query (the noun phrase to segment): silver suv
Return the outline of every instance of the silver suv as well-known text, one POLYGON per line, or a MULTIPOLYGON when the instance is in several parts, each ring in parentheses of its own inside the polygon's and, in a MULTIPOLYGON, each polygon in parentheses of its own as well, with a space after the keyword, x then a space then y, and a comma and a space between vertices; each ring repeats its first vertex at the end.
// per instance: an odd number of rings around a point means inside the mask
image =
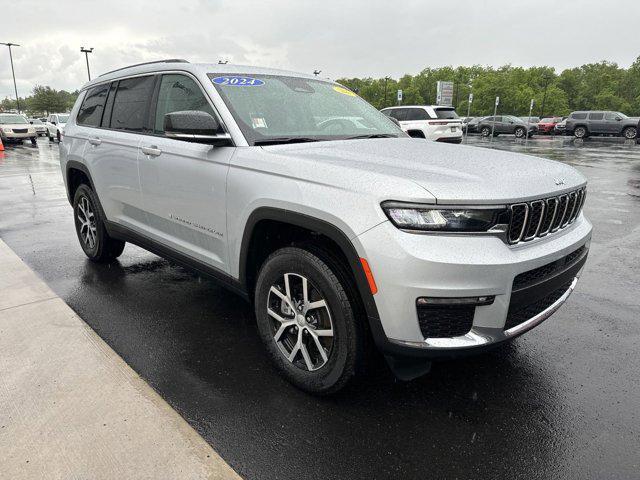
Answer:
POLYGON ((61 145, 61 165, 81 247, 91 260, 105 263, 119 256, 129 241, 217 280, 253 304, 260 336, 273 363, 295 386, 322 395, 341 389, 362 370, 373 345, 383 352, 398 378, 409 379, 427 371, 431 361, 479 351, 512 339, 536 326, 556 311, 571 293, 587 257, 592 227, 581 211, 585 200, 585 178, 573 168, 551 160, 485 149, 433 143, 408 137, 395 123, 342 85, 307 75, 253 67, 192 63, 176 60, 134 66, 102 75, 83 87, 67 123, 61 145))

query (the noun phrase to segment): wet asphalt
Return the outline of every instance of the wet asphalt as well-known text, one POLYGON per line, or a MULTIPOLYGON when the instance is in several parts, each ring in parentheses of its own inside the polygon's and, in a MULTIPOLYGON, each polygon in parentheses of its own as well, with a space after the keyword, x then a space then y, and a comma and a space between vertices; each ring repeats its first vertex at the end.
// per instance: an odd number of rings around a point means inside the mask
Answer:
POLYGON ((525 145, 505 136, 490 141, 471 136, 469 143, 482 147, 522 151, 563 161, 578 168, 589 180, 589 194, 585 209, 595 227, 589 259, 576 290, 565 306, 545 323, 509 345, 480 356, 436 364, 429 375, 408 383, 396 381, 381 361, 375 373, 333 398, 315 398, 293 388, 272 369, 260 344, 250 309, 241 299, 192 273, 129 244, 117 263, 103 267, 87 261, 78 244, 59 169, 58 146, 39 139, 37 147, 15 146, 0 154, 0 237, 227 460, 245 479, 413 478, 543 478, 592 479, 640 478, 640 146, 617 139, 590 139, 579 143, 567 138, 539 137, 525 145))

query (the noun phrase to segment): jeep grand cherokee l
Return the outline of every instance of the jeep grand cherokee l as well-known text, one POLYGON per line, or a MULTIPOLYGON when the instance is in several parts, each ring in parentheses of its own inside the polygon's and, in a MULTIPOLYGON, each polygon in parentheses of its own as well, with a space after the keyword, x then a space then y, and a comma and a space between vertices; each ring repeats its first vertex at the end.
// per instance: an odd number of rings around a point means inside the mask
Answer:
POLYGON ((622 136, 626 139, 633 140, 637 135, 638 118, 627 117, 624 113, 609 111, 577 111, 571 113, 566 122, 565 133, 570 135, 571 134, 580 139, 595 135, 599 135, 622 136))
POLYGON ((361 372, 372 343, 383 352, 396 375, 407 380, 427 370, 432 360, 479 352, 512 339, 541 323, 559 308, 573 290, 587 256, 592 226, 583 214, 586 178, 566 164, 519 154, 431 142, 409 137, 392 121, 342 85, 307 75, 261 68, 167 61, 134 66, 106 74, 84 85, 69 119, 61 145, 61 166, 80 244, 91 261, 114 261, 128 241, 212 277, 253 303, 259 334, 274 365, 296 386, 319 395, 337 391, 361 372))

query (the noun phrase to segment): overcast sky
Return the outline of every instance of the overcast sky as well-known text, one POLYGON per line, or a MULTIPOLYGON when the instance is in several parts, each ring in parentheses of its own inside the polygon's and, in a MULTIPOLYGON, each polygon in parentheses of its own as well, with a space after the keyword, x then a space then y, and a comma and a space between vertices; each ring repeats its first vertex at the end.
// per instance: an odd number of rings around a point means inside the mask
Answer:
MULTIPOLYGON (((58 89, 74 90, 86 82, 86 65, 80 46, 96 48, 90 56, 92 75, 134 63, 165 58, 181 58, 214 63, 223 57, 232 63, 259 65, 308 72, 321 68, 322 75, 334 78, 345 76, 400 76, 405 73, 413 74, 428 66, 459 65, 550 65, 560 69, 603 60, 613 61, 627 68, 640 54, 640 0, 477 0, 473 1, 425 0, 328 0, 318 1, 296 0, 109 0, 0 0, 0 41, 22 44, 13 51, 19 94, 25 97, 37 83, 58 89)), ((7 47, 0 47, 0 98, 14 97, 7 47)))

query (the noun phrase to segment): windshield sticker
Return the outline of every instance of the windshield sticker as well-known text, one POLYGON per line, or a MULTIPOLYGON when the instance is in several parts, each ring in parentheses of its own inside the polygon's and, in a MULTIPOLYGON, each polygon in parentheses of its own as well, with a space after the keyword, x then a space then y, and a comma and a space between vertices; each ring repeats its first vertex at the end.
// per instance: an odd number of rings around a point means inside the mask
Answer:
POLYGON ((267 125, 266 120, 262 117, 255 117, 251 116, 252 124, 252 128, 256 129, 257 128, 268 128, 267 125))
POLYGON ((339 93, 350 96, 357 96, 355 93, 348 89, 340 86, 333 86, 333 90, 334 90, 339 93))
POLYGON ((220 76, 212 79, 212 82, 218 85, 225 86, 244 86, 248 87, 253 86, 260 86, 264 85, 264 81, 256 78, 239 76, 220 76))

